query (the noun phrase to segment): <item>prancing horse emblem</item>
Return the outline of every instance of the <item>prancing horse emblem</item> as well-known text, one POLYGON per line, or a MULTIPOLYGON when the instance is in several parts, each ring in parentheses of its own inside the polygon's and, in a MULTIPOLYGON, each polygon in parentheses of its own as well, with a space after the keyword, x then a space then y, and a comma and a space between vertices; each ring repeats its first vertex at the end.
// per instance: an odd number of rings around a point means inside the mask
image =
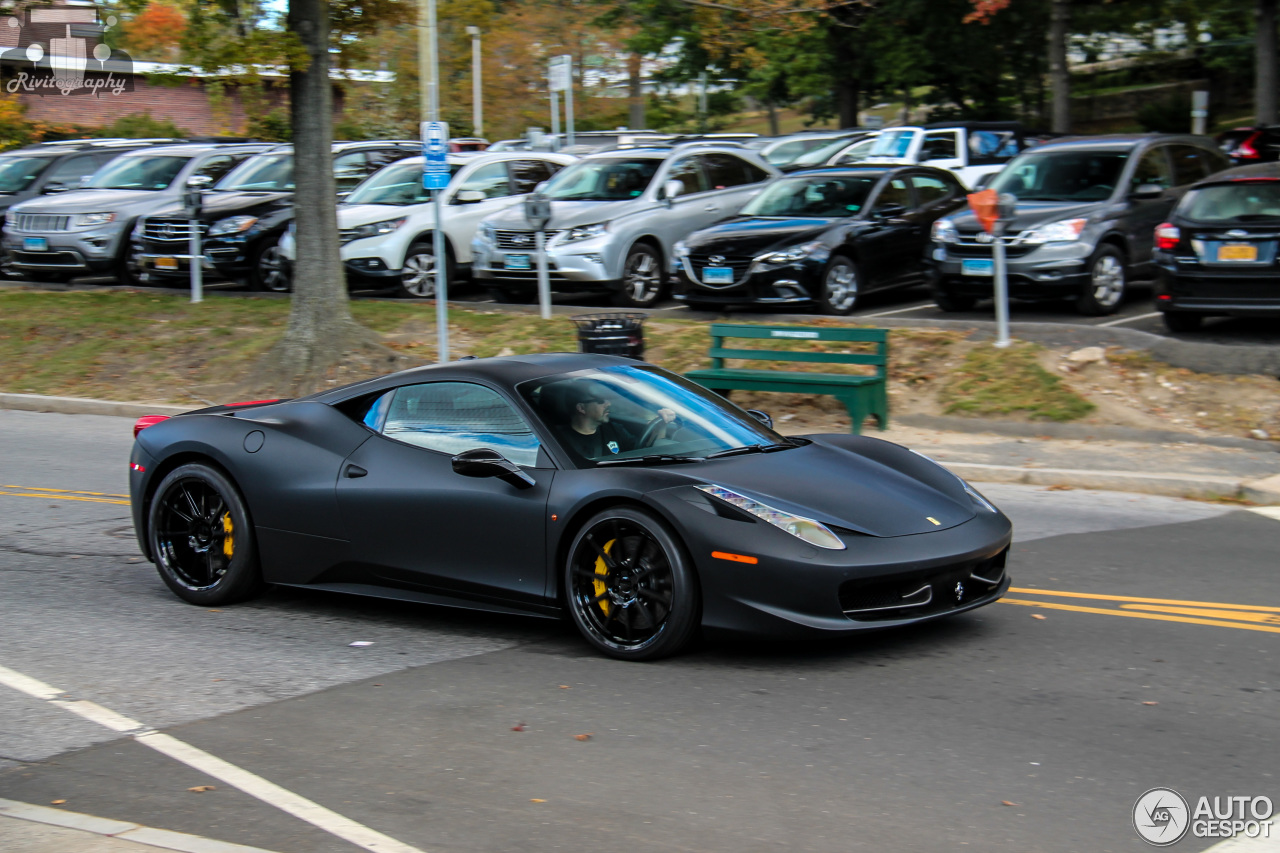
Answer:
POLYGON ((964 592, 964 588, 962 583, 958 582, 955 587, 954 593, 956 601, 958 602, 962 600, 964 592))

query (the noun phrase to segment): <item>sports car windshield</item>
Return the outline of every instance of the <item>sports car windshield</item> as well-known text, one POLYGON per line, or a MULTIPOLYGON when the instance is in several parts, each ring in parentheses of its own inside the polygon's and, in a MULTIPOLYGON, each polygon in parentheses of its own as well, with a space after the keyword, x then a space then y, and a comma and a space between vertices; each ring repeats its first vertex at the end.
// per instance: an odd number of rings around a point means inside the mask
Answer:
POLYGON ((660 159, 627 157, 583 160, 561 171, 547 185, 544 192, 551 200, 580 201, 618 201, 639 197, 650 183, 662 163, 660 159))
POLYGON ((699 461, 717 454, 727 455, 786 449, 794 445, 749 414, 694 383, 659 368, 623 365, 583 370, 524 383, 517 388, 580 468, 588 468, 603 464, 661 464, 699 461))
MULTIPOLYGON (((398 206, 424 203, 431 200, 430 191, 423 188, 423 166, 421 161, 415 160, 408 163, 393 164, 382 169, 361 183, 345 200, 345 204, 376 204, 398 206)), ((449 167, 451 179, 457 173, 461 165, 450 163, 449 167)))
POLYGON ((797 178, 787 178, 774 182, 741 209, 740 215, 772 217, 849 217, 860 211, 880 175, 862 176, 826 176, 814 175, 797 178))

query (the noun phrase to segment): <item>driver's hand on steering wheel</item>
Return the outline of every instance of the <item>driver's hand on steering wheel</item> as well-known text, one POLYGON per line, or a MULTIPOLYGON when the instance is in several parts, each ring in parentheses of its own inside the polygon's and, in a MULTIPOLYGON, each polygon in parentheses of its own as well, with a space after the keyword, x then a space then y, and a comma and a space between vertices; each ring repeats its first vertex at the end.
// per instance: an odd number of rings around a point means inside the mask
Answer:
POLYGON ((657 413, 663 420, 665 424, 670 424, 675 420, 677 416, 676 412, 672 409, 664 407, 659 409, 657 413))

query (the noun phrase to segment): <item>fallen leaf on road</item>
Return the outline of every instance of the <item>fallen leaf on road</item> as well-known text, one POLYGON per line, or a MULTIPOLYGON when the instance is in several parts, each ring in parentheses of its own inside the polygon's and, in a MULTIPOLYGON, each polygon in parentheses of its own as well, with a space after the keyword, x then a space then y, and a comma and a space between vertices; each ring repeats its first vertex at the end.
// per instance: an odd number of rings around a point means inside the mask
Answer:
POLYGON ((224 612, 219 609, 210 609, 206 612, 217 613, 224 612))
POLYGON ((1154 701, 1145 701, 1141 704, 1148 706, 1154 706, 1159 704, 1158 702, 1154 701))
POLYGON ((1004 806, 1014 806, 1019 805, 1015 803, 1007 800, 1002 800, 1001 803, 1004 806))
POLYGON ((1045 615, 1039 614, 1031 614, 1031 618, 1035 619, 1042 620, 1046 619, 1045 615))
POLYGON ((65 799, 57 799, 52 801, 51 800, 51 804, 56 805, 61 805, 67 802, 65 799))
POLYGON ((573 689, 568 685, 564 685, 562 684, 557 686, 561 689, 573 689))
POLYGON ((574 739, 580 741, 586 741, 590 739, 594 733, 586 733, 574 735, 574 739))
POLYGON ((1073 490, 1072 486, 1065 484, 1055 484, 1049 486, 1044 489, 1047 491, 1062 491, 1073 490))
POLYGON ((534 798, 530 800, 530 802, 535 803, 544 803, 547 801, 544 799, 540 799, 534 798))
POLYGON ((521 722, 511 728, 512 731, 521 732, 526 729, 526 723, 521 722))
POLYGON ((188 792, 202 793, 208 791, 216 790, 215 786, 209 785, 202 785, 188 788, 188 792))

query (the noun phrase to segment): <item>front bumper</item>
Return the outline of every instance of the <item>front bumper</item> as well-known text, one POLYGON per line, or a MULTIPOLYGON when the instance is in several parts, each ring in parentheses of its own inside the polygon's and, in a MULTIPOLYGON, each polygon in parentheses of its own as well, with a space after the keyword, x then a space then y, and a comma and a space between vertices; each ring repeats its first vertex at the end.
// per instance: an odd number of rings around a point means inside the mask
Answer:
POLYGON ((12 231, 5 234, 4 247, 14 267, 20 270, 43 271, 61 271, 84 274, 109 272, 115 269, 119 254, 121 234, 120 229, 100 228, 82 231, 35 233, 12 231), (32 241, 39 241, 43 248, 33 246, 32 241))
MULTIPOLYGON (((1026 299, 1062 298, 1080 293, 1089 283, 1088 260, 1094 248, 1091 242, 1081 240, 1068 243, 1049 243, 1022 249, 1010 247, 1006 255, 1006 271, 1010 297, 1026 299)), ((930 265, 935 286, 954 294, 977 296, 992 296, 994 288, 993 274, 972 274, 976 262, 993 262, 991 247, 935 243, 930 254, 930 265)))
MULTIPOLYGON (((613 270, 603 239, 590 239, 561 246, 548 247, 546 252, 548 272, 552 290, 567 291, 594 290, 613 293, 621 288, 621 270, 613 270)), ((536 290, 538 271, 536 250, 530 249, 517 251, 498 248, 488 241, 477 238, 471 245, 473 255, 471 269, 472 278, 479 283, 517 289, 536 290), (527 268, 513 268, 521 257, 527 260, 527 268)))
POLYGON ((699 280, 697 268, 687 258, 678 258, 673 261, 670 273, 673 280, 673 298, 687 302, 722 305, 770 305, 809 304, 814 301, 813 294, 821 276, 821 264, 815 261, 805 260, 783 265, 764 267, 754 263, 730 285, 709 285, 699 280))

